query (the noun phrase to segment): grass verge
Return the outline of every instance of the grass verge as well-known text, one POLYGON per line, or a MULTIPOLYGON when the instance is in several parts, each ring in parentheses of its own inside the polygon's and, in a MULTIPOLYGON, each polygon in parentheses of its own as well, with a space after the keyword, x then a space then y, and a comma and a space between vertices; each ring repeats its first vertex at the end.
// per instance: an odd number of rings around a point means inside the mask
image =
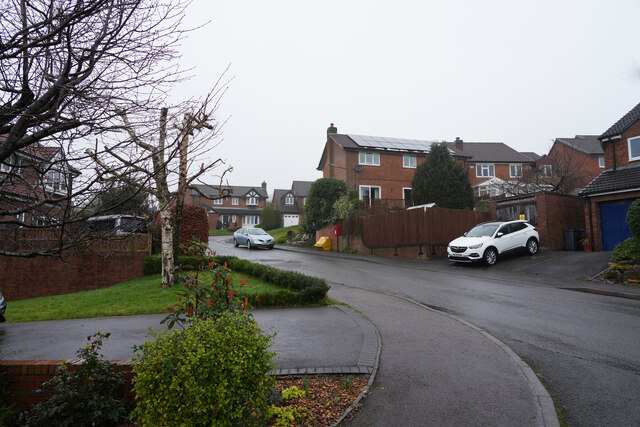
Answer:
MULTIPOLYGON (((7 310, 7 322, 17 322, 117 316, 165 313, 168 307, 177 303, 177 293, 184 288, 180 285, 170 288, 161 288, 161 275, 157 274, 143 277, 106 288, 69 294, 44 297, 9 302, 7 310)), ((276 294, 282 290, 278 286, 260 281, 244 274, 234 274, 234 288, 243 277, 248 279, 247 285, 240 290, 241 297, 259 293, 263 295, 276 294)), ((326 299, 316 305, 328 305, 330 300, 326 299)))

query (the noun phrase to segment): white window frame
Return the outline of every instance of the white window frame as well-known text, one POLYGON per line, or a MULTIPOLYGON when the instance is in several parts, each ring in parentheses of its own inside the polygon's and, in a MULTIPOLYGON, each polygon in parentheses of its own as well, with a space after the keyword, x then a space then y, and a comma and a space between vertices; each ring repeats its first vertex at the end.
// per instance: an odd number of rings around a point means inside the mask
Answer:
POLYGON ((232 205, 239 205, 239 198, 237 197, 232 197, 232 205))
POLYGON ((510 177, 513 178, 518 178, 522 177, 522 164, 510 164, 509 167, 510 173, 510 177), (515 168, 516 169, 515 172, 517 173, 513 174, 515 168), (518 170, 519 168, 519 172, 518 174, 518 170))
POLYGON ((17 214, 15 216, 17 220, 24 223, 25 219, 25 212, 17 214))
POLYGON ((246 200, 246 205, 249 206, 257 206, 258 204, 258 198, 256 197, 247 197, 246 200))
POLYGON ((285 205, 294 205, 295 201, 295 197, 289 194, 285 196, 285 205))
POLYGON ((237 221, 237 217, 236 215, 232 215, 231 223, 232 221, 232 223, 236 223, 237 221))
POLYGON ((416 168, 417 166, 417 156, 413 155, 403 155, 403 168, 416 168))
POLYGON ((66 180, 67 176, 64 172, 58 169, 54 169, 52 168, 46 172, 44 177, 45 189, 58 193, 66 193, 68 184, 66 180))
POLYGON ((302 205, 304 206, 306 203, 307 198, 305 196, 302 200, 302 205))
POLYGON ((380 153, 374 152, 359 152, 359 165, 376 166, 380 166, 380 153))
POLYGON ((222 205, 223 203, 223 199, 221 198, 217 198, 219 199, 214 199, 213 202, 214 205, 222 205))
POLYGON ((539 176, 542 177, 551 177, 553 173, 552 165, 550 164, 541 164, 538 169, 539 176))
POLYGON ((258 224, 259 222, 259 216, 255 215, 245 215, 243 218, 243 227, 246 226, 254 226, 258 224))
POLYGON ((12 168, 10 165, 4 163, 0 163, 0 172, 6 173, 10 173, 12 168))
POLYGON ((402 187, 402 197, 404 201, 405 199, 405 190, 412 190, 412 187, 402 187))
POLYGON ((477 164, 476 167, 476 177, 481 178, 491 178, 495 176, 495 164, 485 163, 483 164, 477 164), (486 170, 486 175, 485 173, 486 170))
POLYGON ((364 200, 363 189, 365 188, 369 189, 369 194, 371 194, 371 189, 377 189, 378 191, 378 197, 369 197, 372 198, 382 199, 381 190, 381 186, 371 185, 359 185, 359 196, 360 200, 364 200))
POLYGON ((635 136, 637 137, 628 138, 628 151, 629 161, 635 161, 640 160, 640 136, 635 136), (636 150, 633 150, 634 151, 636 152, 636 156, 632 156, 632 144, 636 146, 636 150))
POLYGON ((598 159, 599 168, 605 168, 605 160, 604 156, 599 156, 598 159))

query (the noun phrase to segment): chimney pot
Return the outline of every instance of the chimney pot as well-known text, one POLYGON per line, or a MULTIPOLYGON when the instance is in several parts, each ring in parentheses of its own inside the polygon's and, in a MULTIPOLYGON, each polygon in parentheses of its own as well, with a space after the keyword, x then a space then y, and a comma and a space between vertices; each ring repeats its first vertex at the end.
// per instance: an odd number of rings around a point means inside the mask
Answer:
POLYGON ((454 145, 458 150, 463 151, 463 140, 458 137, 456 137, 454 144, 454 145))
POLYGON ((266 181, 263 181, 262 184, 262 188, 266 190, 267 186, 267 185, 266 181))
POLYGON ((334 125, 334 123, 331 123, 329 128, 327 130, 327 137, 330 133, 337 134, 338 129, 334 125))

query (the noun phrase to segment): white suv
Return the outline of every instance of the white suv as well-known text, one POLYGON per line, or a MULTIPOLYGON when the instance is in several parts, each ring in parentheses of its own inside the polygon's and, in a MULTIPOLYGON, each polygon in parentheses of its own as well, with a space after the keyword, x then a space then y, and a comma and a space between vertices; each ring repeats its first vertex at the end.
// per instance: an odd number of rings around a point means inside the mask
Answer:
POLYGON ((450 242, 447 248, 449 260, 457 262, 483 262, 488 265, 494 265, 498 256, 511 251, 525 250, 531 255, 537 254, 539 247, 539 235, 535 227, 525 221, 511 221, 507 222, 489 222, 479 224, 460 237, 450 242))

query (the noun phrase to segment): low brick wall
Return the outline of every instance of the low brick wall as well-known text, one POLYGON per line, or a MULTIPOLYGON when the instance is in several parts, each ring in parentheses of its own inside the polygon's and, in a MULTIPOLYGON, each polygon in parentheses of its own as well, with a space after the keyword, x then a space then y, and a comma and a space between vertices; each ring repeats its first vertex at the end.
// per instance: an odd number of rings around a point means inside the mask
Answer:
POLYGON ((30 258, 0 256, 0 288, 4 296, 10 301, 52 295, 63 294, 106 287, 142 276, 143 261, 150 251, 150 235, 136 235, 122 241, 99 242, 91 248, 61 258, 46 256, 38 256, 30 258))
MULTIPOLYGON (((6 403, 13 404, 20 411, 29 410, 31 405, 39 403, 47 399, 47 394, 37 392, 43 383, 51 379, 62 364, 63 360, 1 360, 0 369, 4 374, 4 381, 6 381, 6 393, 3 397, 6 403)), ((133 393, 131 389, 131 383, 132 373, 130 360, 113 360, 109 361, 124 373, 125 385, 120 394, 128 404, 133 402, 133 393)), ((72 369, 83 363, 81 359, 66 360, 72 369)))

